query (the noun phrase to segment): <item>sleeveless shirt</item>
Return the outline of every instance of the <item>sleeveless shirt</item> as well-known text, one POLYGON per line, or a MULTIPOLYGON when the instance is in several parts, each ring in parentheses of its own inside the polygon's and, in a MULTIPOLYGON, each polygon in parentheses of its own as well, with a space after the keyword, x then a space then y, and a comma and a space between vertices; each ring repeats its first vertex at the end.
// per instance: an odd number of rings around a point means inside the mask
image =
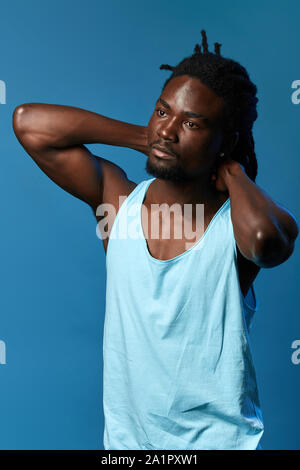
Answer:
POLYGON ((236 245, 230 213, 230 197, 217 211, 200 239, 186 251, 172 259, 160 260, 150 255, 142 226, 141 212, 147 189, 155 177, 138 184, 121 205, 112 226, 106 254, 106 302, 103 341, 103 378, 104 450, 141 450, 145 449, 182 450, 261 449, 259 442, 264 431, 255 371, 253 363, 249 334, 253 315, 257 310, 256 295, 252 284, 245 299, 241 291, 238 274, 236 245))

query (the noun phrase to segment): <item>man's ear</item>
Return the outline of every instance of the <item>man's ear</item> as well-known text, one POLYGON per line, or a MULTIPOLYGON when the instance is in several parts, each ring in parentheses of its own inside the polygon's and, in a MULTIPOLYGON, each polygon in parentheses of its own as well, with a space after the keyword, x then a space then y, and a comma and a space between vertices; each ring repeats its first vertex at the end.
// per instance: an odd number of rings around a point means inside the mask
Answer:
POLYGON ((231 142, 231 146, 230 151, 229 153, 231 154, 236 146, 239 140, 239 133, 237 130, 234 135, 232 137, 231 142))
POLYGON ((236 130, 236 132, 230 135, 225 136, 220 149, 219 154, 223 152, 225 157, 230 157, 230 156, 238 142, 239 138, 239 134, 236 130))
POLYGON ((222 146, 222 152, 226 153, 225 154, 225 157, 230 157, 230 156, 237 144, 239 139, 239 133, 237 130, 236 132, 232 134, 233 135, 227 137, 223 145, 222 146))

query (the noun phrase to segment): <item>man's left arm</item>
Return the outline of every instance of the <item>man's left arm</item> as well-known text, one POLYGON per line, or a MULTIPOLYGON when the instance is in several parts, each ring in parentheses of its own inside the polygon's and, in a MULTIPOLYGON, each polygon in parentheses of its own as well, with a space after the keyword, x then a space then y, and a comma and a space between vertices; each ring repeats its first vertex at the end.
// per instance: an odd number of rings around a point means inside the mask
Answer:
POLYGON ((296 220, 292 213, 274 201, 255 183, 247 176, 242 165, 237 162, 232 160, 228 160, 221 165, 218 172, 218 176, 216 184, 217 189, 226 189, 229 193, 231 208, 231 215, 236 242, 241 253, 248 259, 252 261, 259 266, 265 268, 270 268, 279 265, 288 259, 291 255, 294 249, 294 244, 299 232, 298 225, 296 220))

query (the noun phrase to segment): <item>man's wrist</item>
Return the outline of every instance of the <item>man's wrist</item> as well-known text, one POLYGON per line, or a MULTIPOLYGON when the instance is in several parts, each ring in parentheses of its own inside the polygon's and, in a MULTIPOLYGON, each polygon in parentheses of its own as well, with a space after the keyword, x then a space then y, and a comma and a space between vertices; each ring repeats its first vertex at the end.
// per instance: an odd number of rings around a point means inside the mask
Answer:
POLYGON ((224 177, 226 183, 230 178, 234 177, 238 177, 246 174, 244 170, 244 168, 239 162, 232 160, 226 167, 224 177))

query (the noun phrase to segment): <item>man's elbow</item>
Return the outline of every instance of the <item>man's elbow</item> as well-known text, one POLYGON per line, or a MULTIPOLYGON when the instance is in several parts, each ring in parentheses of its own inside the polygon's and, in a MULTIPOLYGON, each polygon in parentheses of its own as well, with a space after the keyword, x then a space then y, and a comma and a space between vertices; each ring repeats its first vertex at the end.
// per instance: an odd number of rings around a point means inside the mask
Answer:
POLYGON ((14 131, 17 136, 21 135, 27 132, 28 130, 28 116, 30 112, 31 114, 31 105, 30 103, 26 103, 18 106, 14 109, 12 122, 13 120, 13 127, 14 131))
POLYGON ((39 149, 42 143, 38 133, 35 132, 35 112, 34 103, 26 103, 18 106, 14 109, 12 121, 13 129, 16 136, 19 141, 25 149, 39 149))
POLYGON ((254 252, 254 257, 253 261, 262 268, 270 268, 275 267, 281 264, 287 260, 292 254, 294 250, 295 240, 296 239, 292 239, 285 234, 281 232, 277 231, 273 233, 267 235, 260 231, 256 233, 256 242, 254 252))

